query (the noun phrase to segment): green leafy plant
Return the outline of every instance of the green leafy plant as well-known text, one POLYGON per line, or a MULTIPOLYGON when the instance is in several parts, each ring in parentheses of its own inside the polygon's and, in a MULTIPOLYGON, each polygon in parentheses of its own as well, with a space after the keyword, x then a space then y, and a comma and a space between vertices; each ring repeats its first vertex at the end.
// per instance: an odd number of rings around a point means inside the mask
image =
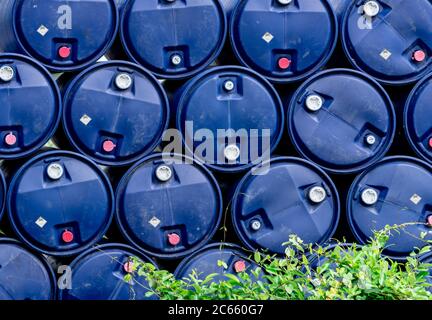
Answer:
MULTIPOLYGON (((134 281, 148 289, 147 296, 167 300, 333 300, 432 300, 431 287, 427 280, 430 265, 420 263, 416 257, 431 250, 429 245, 412 253, 405 264, 398 263, 382 256, 391 234, 403 230, 404 226, 387 227, 376 234, 369 244, 362 246, 345 246, 341 242, 330 250, 303 244, 302 240, 293 235, 286 244, 286 257, 280 258, 259 252, 251 253, 251 258, 259 267, 236 275, 225 274, 226 280, 215 282, 216 273, 203 277, 195 271, 187 278, 177 279, 169 271, 157 270, 152 264, 145 264, 133 257, 134 272, 126 276, 126 281, 134 281), (321 261, 314 268, 311 264, 311 255, 315 256, 315 261, 321 261)), ((223 267, 224 262, 220 261, 219 266, 223 267)))

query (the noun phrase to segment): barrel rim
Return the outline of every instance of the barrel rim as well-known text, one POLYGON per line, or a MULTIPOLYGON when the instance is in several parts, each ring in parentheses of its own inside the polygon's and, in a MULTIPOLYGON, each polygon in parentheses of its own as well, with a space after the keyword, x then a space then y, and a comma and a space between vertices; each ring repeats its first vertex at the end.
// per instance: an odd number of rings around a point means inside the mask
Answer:
MULTIPOLYGON (((339 23, 335 11, 328 1, 329 0, 325 0, 321 2, 327 9, 331 20, 333 24, 333 41, 329 46, 325 55, 312 69, 305 73, 296 77, 292 77, 286 78, 282 77, 276 77, 268 75, 262 74, 263 77, 276 84, 283 84, 298 83, 315 74, 324 66, 328 63, 332 56, 337 46, 338 41, 339 37, 339 23)), ((235 20, 240 13, 243 5, 245 5, 248 0, 243 1, 238 1, 233 10, 231 15, 230 22, 230 29, 229 29, 231 48, 232 46, 235 57, 240 61, 242 65, 253 70, 257 70, 254 68, 249 64, 246 61, 240 53, 237 47, 236 33, 234 28, 235 24, 235 20)))
POLYGON ((228 30, 228 22, 226 14, 219 0, 210 0, 213 2, 220 14, 222 24, 221 29, 222 34, 219 40, 216 50, 214 50, 209 59, 204 62, 197 68, 188 71, 175 74, 162 73, 152 70, 152 66, 147 63, 144 63, 143 59, 132 53, 131 47, 125 37, 127 27, 126 26, 126 16, 129 12, 132 6, 136 0, 128 0, 122 9, 119 26, 119 35, 123 49, 130 60, 142 66, 148 70, 159 79, 176 80, 182 80, 189 78, 198 74, 209 67, 218 57, 222 51, 226 41, 228 30))
POLYGON ((170 120, 170 105, 167 93, 155 76, 140 65, 131 62, 119 60, 111 60, 109 61, 97 63, 82 71, 67 84, 66 90, 63 96, 64 108, 61 119, 62 123, 63 131, 74 149, 97 163, 101 165, 116 167, 122 167, 134 164, 136 162, 152 153, 160 144, 163 140, 164 132, 168 129, 170 120), (68 116, 67 111, 70 110, 71 97, 72 91, 76 89, 77 86, 85 80, 87 76, 104 68, 114 67, 115 66, 124 66, 133 68, 144 76, 148 78, 149 82, 153 82, 155 90, 159 92, 159 95, 164 105, 162 107, 165 112, 165 118, 163 121, 163 127, 161 127, 160 133, 151 146, 144 152, 135 153, 137 155, 121 161, 109 160, 105 160, 97 157, 85 151, 73 137, 72 131, 68 123, 68 116))
POLYGON ((352 11, 353 7, 357 5, 357 1, 352 1, 344 13, 341 25, 341 41, 344 53, 350 62, 353 67, 362 72, 366 73, 377 81, 383 84, 393 86, 402 86, 412 84, 416 82, 421 79, 432 71, 432 63, 420 73, 413 77, 397 80, 389 80, 372 73, 376 73, 376 70, 370 69, 372 71, 367 71, 368 68, 359 67, 361 66, 358 62, 359 58, 357 60, 351 52, 356 50, 352 48, 355 47, 349 43, 350 41, 347 30, 349 17, 352 11))
POLYGON ((52 267, 43 255, 30 251, 25 247, 23 243, 15 239, 6 237, 0 237, 0 244, 12 245, 17 247, 24 251, 30 256, 39 262, 43 266, 47 273, 51 287, 51 291, 50 300, 54 300, 57 295, 57 284, 56 277, 54 271, 52 267))
POLYGON ((61 119, 63 111, 63 102, 59 87, 57 83, 51 74, 45 66, 33 58, 21 54, 11 53, 0 53, 0 59, 10 59, 19 61, 23 62, 27 64, 37 71, 46 79, 50 86, 52 90, 53 96, 56 101, 57 111, 55 117, 52 117, 54 121, 52 127, 48 130, 48 134, 36 144, 32 147, 28 149, 18 153, 10 154, 0 154, 0 159, 8 160, 12 160, 21 159, 30 156, 34 154, 44 146, 51 139, 52 139, 59 126, 61 119))
MULTIPOLYGON (((74 268, 79 267, 79 265, 86 261, 86 259, 93 255, 97 255, 104 254, 103 250, 119 250, 134 254, 141 260, 145 263, 150 263, 158 269, 159 268, 155 261, 150 257, 146 255, 143 251, 138 248, 134 247, 121 243, 117 243, 113 243, 97 244, 87 249, 74 258, 69 265, 70 269, 74 272, 74 268)), ((59 289, 57 293, 57 300, 68 300, 63 297, 68 293, 69 289, 59 289)))
POLYGON ((115 219, 122 235, 126 238, 129 243, 138 248, 143 252, 147 254, 161 259, 172 260, 178 259, 186 256, 206 246, 211 240, 218 230, 223 214, 223 199, 220 187, 216 179, 210 170, 209 170, 201 163, 187 156, 179 154, 174 154, 174 157, 184 160, 192 161, 192 165, 201 169, 202 174, 206 176, 209 183, 213 185, 218 204, 217 221, 206 236, 195 245, 186 250, 173 253, 159 253, 143 247, 144 240, 137 241, 138 237, 130 234, 133 233, 124 225, 122 217, 126 214, 121 210, 120 205, 121 199, 124 195, 125 190, 131 177, 142 166, 155 159, 160 159, 165 155, 170 155, 166 153, 156 153, 144 158, 130 168, 123 176, 118 184, 115 194, 115 219))
POLYGON ((287 115, 288 133, 291 140, 296 150, 301 156, 319 166, 319 167, 332 174, 337 174, 344 175, 357 173, 362 171, 384 158, 391 147, 396 133, 396 114, 394 105, 388 93, 380 83, 368 75, 360 71, 343 68, 337 68, 333 69, 327 69, 316 74, 303 83, 293 94, 289 103, 287 115), (322 77, 331 77, 333 74, 346 73, 363 80, 373 86, 382 97, 386 103, 389 114, 389 131, 391 131, 387 139, 387 143, 383 146, 381 150, 368 160, 361 165, 345 169, 330 168, 329 166, 322 165, 311 159, 301 147, 294 131, 293 117, 297 99, 306 88, 316 80, 322 77))
MULTIPOLYGON (((94 57, 86 62, 79 65, 65 66, 57 66, 52 64, 44 63, 40 62, 44 67, 53 72, 74 72, 79 71, 93 64, 103 57, 113 45, 118 33, 119 25, 119 9, 115 0, 106 0, 109 1, 112 8, 113 28, 110 35, 109 39, 103 48, 99 53, 94 55, 94 57)), ((17 20, 13 18, 13 23, 12 27, 14 36, 20 49, 27 55, 37 60, 37 57, 30 54, 31 50, 27 50, 27 49, 19 35, 19 31, 17 25, 17 20)), ((16 18, 18 7, 23 0, 16 0, 13 5, 12 12, 12 16, 16 18)))
POLYGON ((432 80, 432 74, 429 74, 420 81, 414 87, 411 91, 407 99, 404 107, 403 122, 403 126, 405 134, 410 146, 415 152, 417 155, 427 162, 432 163, 432 152, 430 156, 423 150, 422 150, 414 140, 415 132, 413 132, 414 120, 412 116, 410 120, 410 112, 416 107, 417 103, 417 93, 424 88, 427 87, 427 83, 432 80))
POLYGON ((10 224, 14 232, 23 243, 34 250, 40 253, 57 257, 67 257, 79 254, 89 248, 101 240, 110 227, 114 213, 114 192, 110 180, 104 171, 98 167, 96 163, 81 154, 69 151, 61 150, 50 150, 41 153, 30 159, 25 163, 14 173, 9 185, 9 189, 7 195, 6 207, 10 224), (19 179, 25 171, 35 163, 46 157, 53 157, 53 156, 73 158, 86 164, 94 170, 98 175, 101 181, 105 186, 110 208, 105 220, 105 225, 99 231, 94 234, 93 239, 86 244, 76 248, 62 251, 50 249, 45 249, 39 244, 35 244, 36 240, 29 236, 25 235, 26 231, 22 232, 22 227, 18 227, 15 221, 16 212, 12 208, 12 198, 19 179))
MULTIPOLYGON (((349 228, 357 241, 360 245, 364 245, 368 244, 370 239, 366 235, 364 238, 355 226, 353 217, 353 213, 351 208, 352 200, 354 196, 355 190, 359 182, 368 175, 371 171, 384 164, 399 161, 401 161, 413 163, 428 170, 432 177, 432 165, 423 160, 416 158, 408 156, 402 155, 396 155, 394 156, 389 156, 384 158, 378 162, 372 165, 356 177, 350 187, 346 199, 346 217, 348 222, 349 228)), ((383 255, 393 260, 402 262, 406 261, 409 256, 410 252, 405 255, 397 255, 387 254, 388 250, 384 250, 383 255)))
MULTIPOLYGON (((279 115, 278 121, 279 121, 274 140, 271 144, 269 152, 271 154, 278 146, 283 136, 285 124, 285 113, 282 100, 274 86, 264 77, 255 71, 242 66, 228 65, 226 66, 219 66, 210 68, 199 75, 189 80, 180 90, 175 102, 177 113, 175 121, 176 123, 176 127, 181 134, 183 144, 189 154, 194 154, 190 147, 186 144, 185 137, 183 130, 182 119, 183 113, 185 106, 185 101, 194 89, 207 77, 213 74, 231 72, 237 72, 255 79, 262 84, 262 85, 273 98, 275 108, 279 115)), ((251 162, 245 165, 239 165, 231 166, 205 163, 204 161, 200 160, 200 162, 204 162, 204 165, 214 171, 224 173, 241 173, 257 165, 251 162)))
MULTIPOLYGON (((334 182, 325 171, 315 164, 301 158, 286 156, 282 156, 273 158, 269 161, 270 165, 274 163, 287 163, 298 164, 307 169, 314 171, 323 178, 327 185, 332 190, 333 201, 335 205, 332 226, 332 228, 328 230, 328 236, 320 243, 313 245, 322 245, 328 242, 334 235, 338 227, 341 215, 341 206, 339 193, 334 182)), ((241 190, 246 183, 251 177, 253 168, 241 179, 236 188, 231 203, 231 217, 235 232, 242 242, 248 249, 252 250, 267 249, 271 251, 271 248, 264 248, 256 246, 253 246, 244 231, 244 228, 241 228, 237 220, 237 215, 238 209, 237 205, 241 194, 241 190)))

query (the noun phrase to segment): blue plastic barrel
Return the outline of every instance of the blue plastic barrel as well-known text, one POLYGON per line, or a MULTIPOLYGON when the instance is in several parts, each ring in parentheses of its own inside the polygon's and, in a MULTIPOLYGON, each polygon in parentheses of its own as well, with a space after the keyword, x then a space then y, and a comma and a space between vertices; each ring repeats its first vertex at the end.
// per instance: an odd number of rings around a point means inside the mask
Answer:
POLYGON ((92 64, 102 57, 112 44, 115 38, 118 27, 118 11, 114 0, 76 0, 72 1, 52 0, 1 0, 0 5, 0 51, 7 52, 25 53, 39 61, 50 70, 55 72, 76 71, 92 64))
POLYGON ((232 200, 231 212, 234 228, 241 241, 251 250, 260 250, 284 256, 287 243, 290 235, 297 235, 306 243, 322 245, 332 237, 338 225, 340 210, 339 198, 337 190, 330 178, 324 171, 312 164, 299 158, 281 157, 271 159, 267 173, 262 175, 254 175, 254 171, 249 171, 238 184, 232 200))
POLYGON ((59 88, 49 73, 44 67, 34 60, 21 55, 13 54, 0 54, 0 104, 2 108, 2 115, 0 119, 0 159, 15 159, 28 156, 42 148, 54 134, 60 121, 62 106, 59 88))
POLYGON ((0 300, 50 300, 55 299, 56 291, 56 280, 52 269, 44 258, 35 255, 26 250, 18 241, 7 238, 0 238, 0 300))
POLYGON ((169 104, 167 96, 164 90, 157 80, 148 72, 140 66, 128 62, 113 61, 97 64, 85 70, 80 74, 69 84, 64 97, 65 110, 63 116, 63 126, 67 137, 75 149, 101 164, 111 166, 120 166, 129 165, 152 152, 159 144, 169 121, 169 104))
POLYGON ((129 58, 142 65, 160 78, 175 79, 180 79, 194 75, 210 65, 216 59, 223 47, 227 30, 227 20, 222 6, 218 0, 195 0, 191 1, 175 0, 130 0, 124 5, 121 20, 120 35, 123 46, 129 58))
POLYGON ((342 23, 344 15, 352 1, 353 0, 328 0, 329 3, 332 7, 338 19, 340 25, 342 23))
POLYGON ((188 154, 192 154, 197 158, 204 162, 212 169, 223 172, 239 172, 258 164, 272 152, 279 142, 282 135, 284 124, 284 114, 281 100, 271 84, 254 71, 242 67, 232 66, 213 68, 195 77, 183 86, 178 93, 175 100, 175 104, 177 112, 177 128, 183 133, 183 140, 188 154))
POLYGON ((356 178, 351 187, 347 199, 347 216, 350 227, 356 239, 362 244, 367 243, 375 230, 381 230, 387 225, 406 225, 401 230, 393 231, 384 254, 396 260, 404 260, 416 248, 421 248, 427 244, 425 241, 432 240, 432 190, 430 186, 432 182, 432 166, 421 160, 403 156, 387 157, 380 162, 371 166, 356 178))
POLYGON ((259 278, 257 279, 251 272, 261 268, 254 262, 248 258, 248 254, 242 250, 239 246, 227 243, 213 243, 192 254, 184 259, 178 266, 174 273, 177 279, 182 279, 187 278, 195 272, 197 278, 203 280, 208 276, 212 274, 216 274, 212 281, 217 282, 222 281, 226 281, 229 279, 224 275, 229 274, 236 275, 239 273, 244 272, 248 273, 252 280, 261 280, 264 272, 260 269, 259 278))
POLYGON ((7 199, 7 208, 12 228, 20 239, 31 248, 45 254, 56 256, 68 256, 77 254, 92 246, 102 238, 109 226, 112 219, 114 207, 114 197, 111 185, 105 173, 93 162, 81 155, 66 151, 49 151, 40 154, 27 162, 15 173, 10 183, 7 199))
POLYGON ((58 296, 60 300, 149 300, 146 296, 149 286, 147 280, 144 276, 138 276, 134 264, 134 257, 145 263, 155 264, 152 260, 139 251, 131 247, 121 244, 104 244, 88 250, 73 260, 69 266, 71 278, 67 279, 68 273, 61 277, 62 283, 65 287, 60 290, 58 296), (130 274, 133 279, 129 282, 125 281, 125 276, 130 274), (73 280, 68 284, 69 279, 73 280))
POLYGON ((393 104, 385 90, 375 80, 364 74, 356 71, 345 69, 332 69, 320 73, 307 80, 296 92, 292 97, 288 112, 288 128, 291 139, 298 152, 304 157, 333 173, 341 174, 357 172, 365 169, 382 158, 390 148, 396 129, 396 118, 393 104))
POLYGON ((344 49, 353 66, 369 74, 383 83, 391 85, 403 85, 417 81, 432 70, 432 6, 430 0, 394 0, 390 1, 378 0, 352 1, 345 16, 341 32, 344 49))
POLYGON ((221 219, 223 207, 221 192, 217 182, 213 176, 204 166, 197 162, 179 155, 157 154, 144 159, 132 167, 125 175, 119 184, 116 195, 117 219, 120 230, 127 240, 151 256, 167 259, 177 259, 192 253, 209 242, 217 230, 221 219))
POLYGON ((6 182, 5 177, 2 170, 0 170, 0 222, 5 211, 6 204, 7 186, 6 182))
POLYGON ((337 43, 338 25, 336 16, 327 0, 298 0, 294 1, 278 0, 245 0, 238 3, 232 15, 230 30, 231 40, 235 54, 242 63, 260 73, 272 81, 285 83, 303 80, 322 68, 329 59, 337 43))
POLYGON ((429 121, 432 116, 430 105, 430 101, 432 100, 432 75, 429 75, 416 85, 407 100, 404 113, 404 127, 407 139, 409 142, 412 148, 417 154, 419 156, 432 163, 432 126, 429 121))

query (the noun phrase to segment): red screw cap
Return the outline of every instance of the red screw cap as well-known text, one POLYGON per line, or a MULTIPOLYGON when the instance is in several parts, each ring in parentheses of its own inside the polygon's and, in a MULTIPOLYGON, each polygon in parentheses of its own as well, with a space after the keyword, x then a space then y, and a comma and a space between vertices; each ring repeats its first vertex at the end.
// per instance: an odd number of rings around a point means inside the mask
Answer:
POLYGON ((74 239, 74 234, 70 231, 67 230, 63 232, 62 236, 62 240, 66 243, 71 243, 74 239))
POLYGON ((413 60, 417 62, 423 62, 426 58, 426 53, 422 50, 418 50, 413 53, 413 60))
POLYGON ((7 145, 11 146, 15 145, 17 141, 17 138, 12 132, 10 133, 9 134, 5 136, 4 140, 7 145))
POLYGON ((432 138, 430 138, 428 142, 429 147, 432 148, 432 138))
POLYGON ((71 52, 71 48, 70 48, 66 46, 63 46, 58 49, 58 53, 59 57, 63 58, 64 59, 68 58, 69 56, 70 58, 71 52))
POLYGON ((179 235, 175 233, 173 233, 168 235, 168 240, 169 244, 173 246, 177 246, 180 243, 181 239, 179 235))
POLYGON ((432 215, 429 215, 427 218, 427 223, 429 227, 432 227, 432 215))
POLYGON ((102 147, 104 151, 108 153, 113 152, 116 147, 116 146, 111 140, 107 140, 103 142, 103 146, 102 147))
POLYGON ((129 261, 127 262, 123 265, 123 267, 125 272, 129 273, 133 273, 133 270, 134 266, 133 262, 129 261))
POLYGON ((238 273, 244 272, 246 269, 246 265, 245 261, 241 260, 234 262, 234 270, 238 273))
POLYGON ((280 69, 285 70, 289 68, 291 64, 291 60, 285 57, 278 59, 278 65, 280 69))

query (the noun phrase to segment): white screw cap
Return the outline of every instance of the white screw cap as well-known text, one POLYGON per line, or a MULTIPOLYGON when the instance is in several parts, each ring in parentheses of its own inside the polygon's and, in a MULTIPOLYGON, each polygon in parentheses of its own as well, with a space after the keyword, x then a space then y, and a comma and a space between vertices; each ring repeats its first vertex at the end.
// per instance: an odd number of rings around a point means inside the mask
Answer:
POLYGON ((176 54, 174 54, 171 58, 171 63, 176 66, 180 65, 182 61, 182 57, 180 55, 176 54))
POLYGON ((252 230, 255 231, 257 231, 261 229, 261 222, 258 220, 253 220, 250 225, 252 230))
POLYGON ((310 201, 317 204, 323 202, 327 196, 327 194, 324 188, 319 186, 314 186, 316 187, 311 188, 308 194, 310 201))
POLYGON ((324 102, 322 98, 320 96, 316 95, 311 95, 307 97, 306 102, 306 106, 308 110, 314 112, 319 111, 322 107, 324 102))
POLYGON ((236 145, 229 145, 225 148, 224 153, 224 155, 227 160, 230 161, 236 161, 240 156, 240 148, 236 145))
POLYGON ((287 5, 291 3, 293 1, 291 0, 278 0, 279 4, 283 5, 287 5))
POLYGON ((374 17, 378 14, 380 10, 380 6, 378 2, 374 1, 368 1, 364 4, 363 9, 365 15, 370 17, 374 17))
POLYGON ((224 89, 227 91, 232 91, 234 89, 235 85, 233 81, 229 80, 225 81, 224 85, 224 89))
POLYGON ((373 135, 369 135, 367 136, 366 137, 366 142, 367 144, 372 146, 373 145, 376 143, 376 137, 373 135))
POLYGON ((376 190, 369 188, 367 189, 366 189, 362 192, 361 197, 363 203, 370 206, 376 204, 378 201, 378 193, 376 190))
POLYGON ((0 67, 0 80, 5 81, 3 82, 8 82, 12 80, 14 76, 14 71, 12 67, 5 65, 0 67))
POLYGON ((162 182, 166 182, 170 180, 172 177, 173 172, 172 171, 170 167, 166 165, 160 165, 156 170, 156 176, 158 180, 162 182))
POLYGON ((63 175, 64 174, 64 170, 63 166, 59 163, 50 163, 47 169, 47 174, 50 179, 55 180, 59 180, 63 175))
POLYGON ((129 89, 132 85, 133 81, 130 75, 129 75, 125 73, 120 73, 122 74, 118 74, 115 79, 115 83, 118 89, 124 90, 129 89))

